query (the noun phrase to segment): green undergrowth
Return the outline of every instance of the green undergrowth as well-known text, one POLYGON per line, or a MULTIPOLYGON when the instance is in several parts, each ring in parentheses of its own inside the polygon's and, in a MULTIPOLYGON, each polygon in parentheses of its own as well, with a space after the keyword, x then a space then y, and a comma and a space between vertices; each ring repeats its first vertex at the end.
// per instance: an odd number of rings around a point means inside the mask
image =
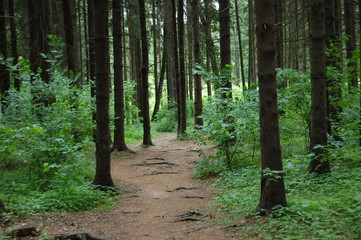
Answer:
POLYGON ((359 225, 361 221, 361 166, 351 168, 341 163, 333 164, 331 174, 315 177, 306 174, 307 162, 300 159, 286 159, 285 164, 285 177, 288 207, 280 210, 273 217, 260 217, 255 214, 255 210, 259 201, 260 183, 260 172, 258 167, 246 167, 232 171, 227 171, 220 173, 218 178, 213 185, 219 191, 219 195, 214 199, 213 204, 220 211, 227 213, 227 220, 239 226, 240 230, 238 234, 245 239, 256 236, 260 239, 355 239, 361 238, 361 229, 359 225))

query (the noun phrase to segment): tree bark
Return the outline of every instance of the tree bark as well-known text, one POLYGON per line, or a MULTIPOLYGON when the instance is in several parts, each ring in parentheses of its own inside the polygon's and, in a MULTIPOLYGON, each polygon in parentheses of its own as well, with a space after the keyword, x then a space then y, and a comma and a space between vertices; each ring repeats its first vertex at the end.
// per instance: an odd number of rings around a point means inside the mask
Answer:
MULTIPOLYGON (((74 52, 77 51, 76 46, 75 48, 74 31, 73 19, 72 11, 70 3, 71 0, 62 0, 63 6, 63 12, 64 24, 65 34, 66 54, 67 64, 70 78, 74 76, 76 71, 77 71, 75 55, 74 52)), ((76 85, 75 81, 73 84, 76 85)))
POLYGON ((95 178, 92 184, 101 187, 113 187, 114 185, 111 175, 110 144, 109 113, 109 99, 110 83, 108 63, 107 64, 108 59, 109 47, 107 39, 108 23, 108 1, 100 0, 94 0, 94 43, 95 63, 96 85, 96 101, 97 121, 96 144, 96 171, 95 178))
POLYGON ((266 214, 278 206, 287 206, 286 200, 281 152, 279 132, 279 118, 277 102, 277 91, 275 67, 275 57, 276 49, 274 43, 274 17, 272 1, 266 0, 256 0, 256 6, 257 41, 259 90, 260 112, 260 138, 261 148, 262 168, 261 189, 260 202, 256 211, 266 214))
MULTIPOLYGON (((344 0, 344 13, 345 31, 346 37, 347 35, 346 48, 347 68, 348 68, 346 72, 348 81, 349 81, 350 87, 355 88, 357 88, 358 85, 357 80, 357 62, 355 61, 349 61, 351 60, 356 49, 356 16, 355 12, 356 6, 353 1, 355 0, 344 0)), ((350 91, 353 92, 353 90, 350 91)))
POLYGON ((145 0, 139 0, 140 23, 141 31, 142 60, 141 72, 142 80, 142 106, 143 128, 143 145, 148 146, 153 145, 151 138, 151 128, 150 123, 149 108, 148 79, 149 64, 148 53, 147 31, 146 27, 145 6, 145 0))
POLYGON ((274 0, 274 5, 275 13, 274 11, 275 21, 275 35, 276 55, 276 68, 282 68, 284 67, 283 52, 283 23, 284 25, 283 18, 283 0, 274 0))
POLYGON ((321 174, 330 172, 330 167, 329 162, 326 156, 326 151, 322 148, 327 145, 327 116, 326 93, 325 59, 325 0, 312 0, 311 3, 310 25, 311 37, 310 49, 311 71, 311 137, 310 150, 314 155, 309 165, 309 172, 314 173, 321 174))
MULTIPOLYGON (((18 62, 18 54, 17 41, 16 26, 14 10, 14 0, 8 0, 9 19, 10 27, 11 47, 11 56, 14 58, 13 63, 15 66, 18 62)), ((14 79, 14 86, 17 91, 20 91, 20 87, 21 81, 20 77, 18 75, 18 71, 16 70, 15 69, 13 73, 14 79)))
POLYGON ((114 62, 113 66, 114 72, 114 114, 115 112, 114 121, 114 137, 113 148, 119 151, 124 151, 131 152, 127 146, 125 142, 125 133, 124 96, 124 90, 123 67, 122 61, 123 53, 122 28, 123 14, 121 7, 123 0, 112 0, 112 9, 113 17, 112 15, 113 27, 113 40, 114 62))
POLYGON ((166 65, 165 57, 166 53, 166 48, 164 45, 163 50, 163 55, 162 59, 160 75, 159 80, 158 86, 156 86, 156 97, 154 109, 152 117, 152 121, 156 119, 156 116, 159 111, 160 104, 162 96, 164 81, 166 65))
MULTIPOLYGON (((219 15, 220 37, 220 47, 221 51, 220 58, 220 69, 223 69, 227 67, 227 65, 231 65, 231 57, 230 36, 230 4, 229 0, 219 0, 219 15)), ((227 80, 221 87, 229 90, 229 94, 224 93, 222 97, 227 97, 232 98, 232 84, 230 80, 227 80)))
POLYGON ((173 21, 174 21, 173 16, 173 6, 171 0, 165 0, 164 9, 164 43, 167 49, 166 54, 167 70, 166 71, 167 79, 168 101, 168 107, 172 107, 172 103, 176 101, 176 72, 175 53, 174 30, 175 32, 173 21))
MULTIPOLYGON (((89 44, 88 47, 89 57, 88 61, 89 67, 89 77, 91 81, 90 92, 92 98, 94 99, 96 95, 96 85, 94 81, 95 81, 95 60, 94 39, 94 0, 90 0, 92 1, 88 1, 87 12, 88 10, 88 35, 89 41, 88 39, 89 44)), ((92 114, 92 119, 93 123, 96 123, 96 112, 95 110, 92 114)), ((96 141, 96 128, 94 128, 93 133, 93 140, 96 141)))
POLYGON ((238 4, 237 0, 235 0, 236 21, 237 27, 238 43, 240 62, 241 76, 242 86, 244 90, 246 88, 244 68, 243 54, 243 50, 242 37, 240 19, 239 13, 238 4))
POLYGON ((192 19, 188 19, 188 18, 192 18, 193 15, 192 12, 191 0, 187 0, 187 27, 188 39, 187 43, 188 51, 188 91, 189 99, 192 100, 193 100, 193 69, 194 65, 193 56, 193 26, 192 19))
MULTIPOLYGON (((342 139, 336 135, 332 126, 334 123, 338 123, 340 119, 339 118, 340 109, 337 104, 341 97, 341 91, 340 80, 338 79, 327 78, 326 83, 327 107, 327 112, 328 116, 327 125, 328 126, 327 133, 335 139, 340 140, 342 139)), ((326 49, 330 49, 331 51, 335 51, 335 47, 332 46, 337 42, 336 36, 336 31, 335 10, 336 12, 335 4, 335 0, 325 0, 325 23, 326 49)), ((332 54, 327 54, 325 60, 325 64, 336 69, 338 68, 337 58, 332 54)))
MULTIPOLYGON (((7 51, 7 39, 6 28, 5 7, 5 2, 4 0, 0 0, 0 57, 4 57, 4 61, 8 56, 7 51)), ((9 73, 5 64, 0 64, 0 77, 1 89, 0 93, 3 98, 7 95, 7 92, 10 88, 10 77, 9 73)), ((2 110, 4 110, 5 104, 4 100, 3 102, 2 100, 2 110)))
POLYGON ((184 40, 184 7, 183 0, 178 0, 178 36, 179 58, 179 99, 178 101, 179 105, 178 110, 179 108, 178 113, 180 115, 179 119, 178 128, 178 135, 183 135, 186 131, 187 126, 186 95, 186 84, 185 67, 185 63, 184 40))
MULTIPOLYGON (((197 0, 192 0, 191 5, 192 11, 190 16, 192 23, 193 47, 194 64, 201 64, 200 46, 199 35, 199 1, 197 0)), ((201 75, 197 74, 194 74, 194 119, 195 127, 198 128, 198 127, 203 125, 203 120, 201 117, 203 109, 202 96, 202 88, 201 75)))
POLYGON ((248 48, 249 54, 248 52, 249 57, 248 62, 249 60, 248 73, 248 86, 252 86, 250 85, 256 83, 256 74, 257 76, 256 67, 256 57, 255 48, 256 50, 255 43, 255 39, 254 34, 255 30, 254 15, 254 4, 255 0, 248 0, 249 4, 248 3, 249 17, 249 50, 248 48))

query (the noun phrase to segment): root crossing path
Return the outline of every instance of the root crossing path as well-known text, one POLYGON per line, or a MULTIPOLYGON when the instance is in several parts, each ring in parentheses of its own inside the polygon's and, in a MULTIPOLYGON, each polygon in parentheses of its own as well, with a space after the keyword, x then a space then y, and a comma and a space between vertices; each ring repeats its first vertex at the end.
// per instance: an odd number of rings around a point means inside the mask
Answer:
POLYGON ((217 239, 233 239, 220 225, 216 225, 217 215, 210 209, 209 205, 212 193, 193 179, 191 174, 194 170, 195 162, 200 160, 197 151, 197 146, 191 141, 178 141, 175 134, 168 134, 153 140, 155 146, 144 148, 137 146, 130 146, 137 153, 121 157, 113 156, 112 163, 112 176, 115 183, 124 187, 122 195, 117 201, 118 206, 108 211, 82 214, 62 214, 47 220, 45 227, 50 234, 55 234, 61 232, 86 232, 98 237, 110 239, 138 240, 145 239, 202 239, 206 240, 217 239))

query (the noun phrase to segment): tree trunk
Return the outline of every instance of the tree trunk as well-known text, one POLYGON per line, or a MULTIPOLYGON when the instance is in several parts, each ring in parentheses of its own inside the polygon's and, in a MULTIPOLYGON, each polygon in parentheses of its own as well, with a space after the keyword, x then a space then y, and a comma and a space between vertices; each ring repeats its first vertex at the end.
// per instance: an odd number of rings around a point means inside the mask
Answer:
POLYGON ((276 68, 282 68, 284 67, 283 52, 283 23, 284 25, 283 18, 283 0, 274 0, 275 10, 274 14, 275 18, 275 35, 276 55, 276 68))
MULTIPOLYGON (((199 1, 197 0, 192 0, 191 3, 191 7, 192 9, 190 17, 192 22, 193 47, 194 63, 197 64, 201 64, 200 46, 199 37, 199 1)), ((201 117, 203 109, 202 96, 202 88, 201 75, 198 74, 194 74, 194 119, 195 127, 198 128, 198 127, 203 125, 203 120, 201 117)))
MULTIPOLYGON (((337 104, 341 97, 341 91, 340 80, 336 79, 328 78, 326 81, 327 108, 328 117, 327 124, 328 128, 326 132, 336 140, 341 140, 341 138, 336 135, 335 131, 332 127, 333 123, 338 123, 340 110, 337 104)), ((337 41, 336 36, 335 11, 335 0, 325 0, 325 23, 326 45, 326 49, 330 49, 331 51, 335 50, 333 46, 337 41)), ((337 58, 332 54, 327 54, 325 60, 325 64, 336 69, 338 68, 337 58)))
POLYGON ((236 21, 237 25, 238 47, 239 49, 240 64, 242 85, 243 89, 247 88, 246 87, 244 69, 243 52, 242 40, 241 36, 242 36, 240 20, 239 17, 240 19, 239 13, 238 4, 237 0, 235 0, 236 21))
POLYGON ((206 44, 206 48, 207 54, 209 54, 211 69, 214 74, 218 74, 219 72, 219 64, 217 64, 217 60, 215 50, 214 44, 214 40, 212 37, 211 31, 212 23, 212 15, 213 5, 211 0, 205 0, 204 3, 205 8, 204 6, 205 17, 203 18, 202 19, 205 36, 206 44))
POLYGON ((356 17, 355 12, 356 6, 353 1, 355 0, 344 0, 344 13, 345 31, 346 37, 347 35, 346 48, 347 68, 348 68, 346 72, 347 74, 347 78, 351 87, 356 89, 358 85, 357 80, 357 62, 355 61, 349 61, 352 59, 354 52, 356 49, 356 17))
POLYGON ((178 101, 179 105, 179 109, 178 114, 180 115, 179 120, 180 120, 178 124, 178 135, 183 135, 186 131, 187 126, 186 105, 186 84, 185 67, 185 63, 184 40, 184 11, 183 0, 178 0, 178 35, 179 57, 179 97, 178 101))
POLYGON ((167 48, 163 47, 163 54, 161 66, 160 76, 158 86, 156 86, 156 97, 154 109, 153 113, 152 120, 156 120, 156 116, 159 111, 160 104, 162 96, 164 81, 166 65, 165 57, 166 53, 166 49, 167 48))
MULTIPOLYGON (((220 56, 220 69, 224 69, 228 66, 226 65, 231 65, 231 61, 230 28, 230 4, 229 0, 219 0, 219 15, 220 37, 220 47, 221 51, 220 56)), ((221 87, 228 90, 229 94, 224 93, 223 96, 225 98, 232 98, 232 84, 230 80, 227 80, 221 87)))
MULTIPOLYGON (((5 6, 5 2, 4 0, 0 0, 0 57, 4 57, 4 61, 8 56, 7 51, 7 42, 6 29, 5 6)), ((6 96, 7 92, 10 88, 10 77, 9 73, 5 64, 0 64, 0 77, 1 89, 0 93, 2 97, 6 96)), ((2 101, 2 109, 4 109, 5 105, 5 101, 2 101)))
POLYGON ((193 16, 192 11, 191 0, 187 0, 187 26, 188 40, 187 42, 188 48, 188 91, 189 99, 193 100, 193 69, 194 65, 193 56, 193 26, 192 19, 189 19, 193 16))
MULTIPOLYGON (((74 52, 78 50, 76 49, 75 45, 74 34, 74 30, 72 10, 70 4, 70 0, 62 0, 63 6, 63 11, 64 25, 65 33, 66 55, 67 63, 69 74, 70 78, 71 77, 75 76, 75 72, 77 71, 75 55, 74 52)), ((75 81, 73 84, 76 85, 75 81)))
POLYGON ((110 84, 108 62, 108 55, 109 49, 107 37, 108 25, 108 1, 100 0, 94 0, 94 43, 95 63, 96 85, 96 99, 97 123, 96 146, 96 169, 95 178, 92 184, 101 187, 112 187, 115 186, 111 177, 110 140, 109 117, 109 98, 110 84))
POLYGON ((288 33, 289 37, 288 36, 289 45, 288 43, 289 49, 288 48, 289 54, 289 67, 295 70, 298 70, 298 53, 297 55, 298 50, 297 45, 298 35, 298 31, 297 24, 298 26, 297 20, 298 22, 297 5, 297 0, 291 0, 293 1, 289 1, 288 5, 289 19, 289 29, 288 33))
MULTIPOLYGON (((47 35, 50 33, 50 25, 49 21, 50 21, 49 15, 50 11, 49 6, 49 0, 39 0, 35 2, 38 4, 39 12, 37 17, 39 18, 39 25, 34 27, 38 28, 38 37, 37 35, 39 51, 38 55, 42 54, 46 54, 45 55, 49 53, 49 48, 47 35)), ((51 66, 49 60, 44 57, 41 56, 40 59, 41 76, 42 80, 46 83, 50 83, 51 77, 50 73, 49 71, 51 66)))
MULTIPOLYGON (((9 18, 10 26, 11 46, 11 56, 14 58, 13 63, 15 66, 18 62, 18 55, 17 40, 16 27, 14 9, 14 0, 8 0, 9 18)), ((20 91, 20 87, 21 81, 20 77, 18 75, 18 71, 16 70, 15 69, 13 73, 14 79, 14 86, 17 91, 20 91)))
POLYGON ((139 0, 140 23, 141 31, 142 58, 141 74, 142 78, 142 106, 143 128, 143 145, 148 146, 153 145, 151 138, 151 131, 149 111, 149 107, 148 80, 149 63, 148 54, 147 30, 146 28, 145 5, 145 0, 139 0))
POLYGON ((122 28, 123 14, 121 7, 123 0, 112 0, 112 9, 113 17, 112 15, 113 27, 113 40, 114 62, 113 66, 114 72, 114 114, 115 112, 114 121, 114 137, 113 148, 119 151, 130 151, 125 142, 125 132, 124 99, 124 90, 123 67, 122 61, 123 53, 122 28))
POLYGON ((324 0, 312 0, 311 3, 310 26, 311 36, 310 50, 311 70, 311 141, 310 150, 314 155, 309 165, 309 172, 321 174, 330 172, 330 166, 326 155, 326 151, 322 148, 327 145, 327 121, 326 88, 325 63, 325 4, 324 0))
POLYGON ((260 202, 256 211, 266 214, 278 206, 287 206, 286 200, 280 142, 279 131, 279 118, 277 102, 277 91, 275 67, 275 57, 276 49, 274 43, 274 18, 272 1, 266 0, 256 0, 256 6, 257 42, 259 87, 260 115, 260 140, 261 148, 262 168, 261 189, 260 202))
MULTIPOLYGON (((94 39, 94 1, 92 0, 88 2, 88 7, 87 5, 88 15, 88 35, 89 41, 88 39, 89 45, 89 50, 88 48, 89 56, 88 62, 89 66, 89 77, 91 81, 90 93, 92 98, 94 99, 96 95, 96 85, 94 81, 95 81, 95 60, 94 39)), ((96 123, 96 111, 93 111, 92 115, 92 119, 93 123, 96 123)), ((96 128, 94 128, 93 133, 93 140, 96 141, 96 128)))
POLYGON ((174 101, 176 101, 176 71, 175 56, 174 35, 174 30, 175 32, 173 21, 174 21, 173 16, 173 8, 171 0, 165 0, 164 9, 164 44, 167 48, 166 55, 167 69, 166 71, 167 79, 168 101, 168 107, 171 107, 174 101))
POLYGON ((255 41, 254 34, 255 30, 254 17, 254 4, 255 0, 248 0, 249 4, 248 9, 249 7, 249 61, 248 65, 249 63, 248 71, 249 69, 248 77, 249 75, 248 83, 249 87, 250 85, 256 83, 256 66, 255 41))

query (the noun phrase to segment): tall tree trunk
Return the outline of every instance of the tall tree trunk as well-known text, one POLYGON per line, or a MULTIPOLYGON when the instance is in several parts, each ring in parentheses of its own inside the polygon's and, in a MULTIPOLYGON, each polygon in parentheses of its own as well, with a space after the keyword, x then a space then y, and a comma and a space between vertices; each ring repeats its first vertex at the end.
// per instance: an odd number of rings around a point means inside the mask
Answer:
MULTIPOLYGON (((89 64, 89 77, 91 81, 90 93, 92 98, 94 99, 96 95, 96 85, 94 81, 95 81, 95 60, 94 39, 94 0, 90 0, 87 7, 88 13, 88 33, 89 41, 88 39, 89 45, 89 50, 88 48, 89 56, 89 60, 88 58, 89 64)), ((95 110, 92 114, 92 119, 93 123, 96 123, 96 112, 95 110)), ((96 141, 96 128, 94 128, 93 133, 93 140, 96 141)))
POLYGON ((157 0, 153 0, 152 3, 152 20, 153 26, 152 24, 153 46, 153 66, 154 78, 155 94, 157 94, 158 80, 158 50, 157 46, 158 40, 157 42, 158 32, 158 27, 159 23, 157 18, 156 5, 157 0))
MULTIPOLYGON (((77 71, 75 55, 74 52, 77 51, 77 50, 75 46, 74 33, 73 17, 70 2, 72 0, 62 0, 63 6, 63 12, 64 24, 65 34, 66 54, 67 64, 69 72, 69 76, 74 76, 76 71, 77 71)), ((74 85, 76 84, 74 81, 74 85)))
POLYGON ((114 72, 114 114, 115 112, 114 121, 114 139, 113 146, 116 150, 121 151, 130 151, 125 142, 125 134, 124 95, 123 63, 122 65, 123 50, 122 31, 123 13, 121 7, 123 0, 112 0, 112 6, 113 36, 113 40, 114 62, 113 66, 114 72))
POLYGON ((242 86, 244 90, 246 88, 245 77, 244 69, 243 52, 242 40, 241 36, 242 36, 240 20, 238 5, 238 1, 237 0, 233 1, 235 2, 236 20, 237 26, 238 44, 239 51, 240 63, 242 86))
POLYGON ((175 32, 174 25, 173 21, 175 20, 173 17, 173 1, 169 0, 165 0, 164 9, 164 43, 167 49, 166 54, 167 70, 166 71, 167 79, 168 101, 168 107, 171 107, 176 100, 176 80, 177 82, 176 69, 177 67, 175 62, 175 58, 176 54, 175 51, 176 47, 174 46, 175 42, 174 40, 175 32))
MULTIPOLYGON (((339 79, 327 78, 326 83, 327 107, 328 120, 327 121, 328 130, 328 134, 337 140, 342 140, 335 134, 335 130, 333 130, 332 125, 339 122, 339 116, 340 110, 337 104, 341 97, 341 88, 339 79)), ((325 20, 326 48, 334 52, 333 46, 336 42, 336 35, 335 12, 335 0, 325 0, 325 20)), ((325 65, 337 69, 338 67, 337 59, 334 54, 327 54, 325 60, 325 65)))
POLYGON ((248 86, 252 86, 250 85, 256 83, 256 74, 257 76, 256 69, 256 55, 255 51, 256 49, 255 44, 254 31, 255 33, 254 13, 254 4, 255 0, 248 0, 249 23, 249 49, 248 74, 248 78, 249 76, 248 82, 248 86))
POLYGON ((291 0, 293 1, 289 1, 288 7, 289 17, 289 29, 288 33, 289 37, 288 38, 289 42, 288 46, 289 46, 288 52, 289 50, 289 67, 295 70, 298 70, 298 53, 297 55, 298 49, 297 45, 298 35, 298 27, 297 29, 298 21, 297 4, 297 0, 291 0))
MULTIPOLYGON (((220 47, 221 51, 220 58, 220 69, 226 68, 228 64, 229 66, 231 63, 231 55, 230 34, 230 4, 229 0, 219 0, 219 14, 220 36, 220 47)), ((229 94, 224 93, 222 97, 227 97, 232 98, 232 94, 231 90, 232 88, 232 84, 230 80, 227 80, 221 87, 230 90, 229 94)))
MULTIPOLYGON (((3 57, 5 60, 8 56, 7 51, 7 41, 5 13, 5 2, 4 0, 0 0, 0 57, 3 57)), ((7 92, 10 88, 10 77, 9 73, 5 64, 0 64, 0 77, 1 89, 0 93, 2 97, 6 96, 7 92)), ((5 103, 6 102, 2 101, 2 105, 3 107, 2 110, 5 106, 5 103)))
POLYGON ((211 31, 212 23, 212 17, 213 5, 211 0, 205 0, 204 3, 205 8, 204 6, 205 17, 202 17, 203 27, 205 35, 206 44, 206 48, 207 54, 209 54, 211 69, 213 73, 218 74, 219 72, 219 64, 217 64, 217 60, 215 51, 214 40, 212 37, 211 31))
POLYGON ((145 6, 145 0, 139 0, 140 23, 141 29, 141 34, 142 56, 142 64, 141 68, 142 84, 142 106, 143 128, 143 145, 148 146, 153 145, 151 138, 151 131, 149 111, 149 107, 148 80, 149 63, 148 56, 148 52, 147 31, 146 27, 145 6))
MULTIPOLYGON (((49 48, 47 35, 50 33, 50 20, 49 15, 50 11, 49 4, 49 0, 39 0, 35 2, 38 4, 39 12, 39 17, 38 15, 40 25, 36 26, 39 30, 37 38, 38 40, 38 44, 39 50, 38 55, 42 54, 46 54, 45 55, 49 53, 49 48)), ((50 84, 51 76, 49 71, 51 66, 49 60, 42 56, 41 55, 40 60, 41 76, 43 81, 50 84)))
MULTIPOLYGON (((15 66, 18 62, 18 55, 17 40, 16 27, 14 9, 14 0, 8 0, 8 4, 10 28, 11 44, 11 56, 14 58, 13 63, 15 66)), ((15 69, 13 73, 14 79, 14 86, 17 91, 20 91, 20 87, 21 81, 20 77, 18 75, 18 71, 16 70, 15 69)))
POLYGON ((193 26, 192 19, 189 19, 192 17, 191 0, 187 0, 187 29, 188 37, 187 41, 188 53, 188 89, 189 93, 188 93, 190 101, 191 100, 193 100, 193 68, 194 64, 193 57, 193 26))
POLYGON ((129 36, 130 58, 130 62, 129 66, 131 67, 130 74, 131 72, 131 79, 136 82, 135 100, 135 105, 140 109, 139 113, 141 117, 142 111, 142 97, 143 97, 141 93, 142 89, 141 76, 141 58, 140 33, 140 29, 141 29, 139 21, 139 6, 138 1, 134 1, 128 0, 128 22, 129 36))
MULTIPOLYGON (((192 0, 191 3, 191 7, 192 9, 190 17, 192 22, 193 49, 194 63, 197 64, 201 64, 200 46, 199 35, 199 1, 197 0, 192 0)), ((203 111, 202 94, 202 88, 201 75, 199 74, 194 74, 194 119, 195 127, 198 128, 198 127, 203 125, 203 120, 201 117, 203 111)))
POLYGON ((107 37, 108 25, 108 1, 100 0, 94 0, 94 43, 95 63, 96 85, 96 100, 97 122, 96 147, 96 170, 95 177, 92 184, 101 187, 113 187, 114 185, 111 175, 110 142, 109 115, 109 99, 110 83, 108 63, 107 64, 109 48, 107 37))
POLYGON ((179 119, 178 134, 181 135, 185 133, 186 131, 187 126, 187 122, 186 99, 186 84, 185 67, 185 63, 184 40, 184 7, 183 0, 178 0, 178 35, 179 57, 179 97, 178 101, 179 105, 178 110, 179 108, 178 114, 180 115, 179 119))
POLYGON ((283 52, 283 23, 283 0, 274 0, 274 5, 275 13, 274 11, 275 21, 275 36, 276 54, 276 68, 282 68, 284 67, 283 52))
POLYGON ((358 84, 357 83, 357 62, 355 61, 349 61, 352 59, 354 52, 356 49, 356 17, 355 12, 356 6, 353 1, 355 0, 344 0, 344 15, 345 29, 345 33, 348 38, 346 42, 346 48, 347 68, 348 68, 346 72, 347 74, 347 78, 351 87, 356 88, 357 88, 358 84))
POLYGON ((29 48, 30 52, 29 56, 31 75, 31 80, 35 79, 33 75, 37 73, 38 67, 40 67, 40 63, 39 48, 37 41, 39 33, 39 27, 40 23, 39 18, 39 13, 40 9, 37 7, 36 0, 29 0, 28 3, 28 7, 29 29, 29 48))
POLYGON ((287 206, 286 200, 281 152, 279 132, 279 118, 277 102, 277 91, 275 67, 275 55, 276 51, 274 43, 274 18, 272 1, 266 0, 256 0, 256 6, 257 41, 258 65, 259 87, 260 115, 260 138, 261 148, 262 168, 261 189, 260 202, 256 211, 266 214, 271 211, 277 206, 287 206))
POLYGON ((311 34, 310 52, 311 68, 311 141, 310 150, 314 155, 309 165, 309 172, 321 174, 330 172, 330 167, 329 162, 326 156, 326 152, 322 146, 327 146, 327 116, 326 93, 325 59, 325 0, 311 0, 310 28, 311 34))

